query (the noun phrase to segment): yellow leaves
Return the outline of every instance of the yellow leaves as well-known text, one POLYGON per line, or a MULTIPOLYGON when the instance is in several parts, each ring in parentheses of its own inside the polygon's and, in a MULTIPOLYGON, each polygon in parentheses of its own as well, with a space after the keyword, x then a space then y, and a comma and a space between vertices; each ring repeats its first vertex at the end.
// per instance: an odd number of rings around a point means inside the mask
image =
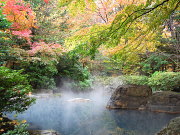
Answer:
POLYGON ((86 28, 84 28, 74 33, 74 35, 85 35, 90 32, 90 28, 88 27, 86 28))
POLYGON ((26 120, 22 120, 21 123, 26 123, 27 121, 26 120))
POLYGON ((66 6, 74 0, 59 0, 58 2, 60 7, 66 6))
POLYGON ((171 31, 168 30, 167 25, 163 30, 162 37, 165 38, 169 38, 173 35, 171 35, 171 31))
POLYGON ((116 46, 112 48, 106 48, 102 49, 101 47, 100 51, 103 55, 107 56, 111 56, 116 54, 125 47, 123 45, 119 45, 117 46, 116 46))
POLYGON ((85 44, 90 46, 87 48, 91 49, 89 48, 93 46, 91 43, 91 40, 93 40, 93 38, 97 38, 97 37, 100 31, 101 33, 102 31, 107 29, 109 25, 103 24, 99 25, 99 24, 96 25, 94 25, 90 27, 82 29, 78 31, 72 36, 68 38, 65 40, 65 44, 68 49, 68 50, 72 50, 76 47, 81 44, 83 44, 87 43, 85 44))
POLYGON ((13 125, 18 125, 20 123, 16 120, 12 120, 10 123, 13 125))
MULTIPOLYGON (((20 126, 20 125, 25 123, 28 121, 24 120, 20 120, 22 121, 16 120, 11 120, 6 117, 0 117, 0 134, 6 133, 8 131, 14 129, 15 126, 20 126)), ((13 131, 12 135, 14 133, 15 134, 13 131)), ((19 134, 21 133, 19 132, 18 132, 19 134)))
POLYGON ((93 11, 94 11, 94 10, 96 6, 96 5, 93 0, 59 0, 58 3, 59 1, 59 6, 62 7, 67 6, 68 11, 72 17, 73 16, 78 15, 78 14, 86 12, 86 10, 87 8, 93 11))
POLYGON ((73 30, 81 29, 83 27, 90 26, 99 23, 109 23, 113 20, 116 13, 116 9, 117 3, 110 0, 96 0, 98 1, 90 0, 73 0, 68 4, 67 8, 71 16, 71 19, 69 19, 69 23, 73 24, 71 25, 73 30))
POLYGON ((74 16, 80 13, 83 13, 85 9, 85 4, 84 0, 79 0, 77 1, 75 0, 71 2, 68 7, 68 12, 69 10, 70 15, 74 16))
POLYGON ((89 10, 94 11, 95 11, 97 7, 94 1, 95 0, 85 0, 86 6, 86 10, 88 7, 89 10))
POLYGON ((2 119, 4 118, 0 117, 0 121, 4 120, 2 119))

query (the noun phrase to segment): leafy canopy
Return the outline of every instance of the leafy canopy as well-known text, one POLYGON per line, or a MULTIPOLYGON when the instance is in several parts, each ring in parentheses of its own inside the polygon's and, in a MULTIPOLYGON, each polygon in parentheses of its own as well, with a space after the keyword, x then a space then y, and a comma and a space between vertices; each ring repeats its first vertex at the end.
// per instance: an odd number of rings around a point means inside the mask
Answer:
MULTIPOLYGON (((180 1, 174 0, 147 0, 146 3, 138 4, 132 4, 128 5, 118 12, 118 13, 114 19, 111 23, 111 24, 97 30, 97 26, 96 25, 89 28, 89 30, 85 33, 87 34, 77 34, 77 36, 73 36, 75 40, 78 37, 79 42, 75 44, 81 43, 79 44, 81 44, 85 37, 87 40, 87 42, 83 42, 87 45, 91 44, 90 49, 97 49, 101 45, 106 45, 111 47, 117 45, 122 44, 123 40, 128 40, 130 44, 126 43, 126 46, 132 46, 130 41, 134 41, 140 40, 145 42, 146 43, 147 39, 144 37, 148 37, 148 39, 152 39, 153 40, 153 33, 157 33, 155 32, 159 29, 163 30, 161 26, 164 22, 173 12, 179 8, 178 6, 180 2, 180 1), (149 36, 152 37, 152 38, 149 38, 149 36), (96 29, 96 31, 93 30, 96 29), (82 40, 79 39, 82 38, 82 40)), ((71 43, 73 37, 68 40, 67 39, 68 45, 70 44, 74 45, 74 43, 71 43)), ((75 1, 65 1, 67 2, 63 4, 70 4, 75 1)), ((78 1, 75 2, 78 3, 78 1)), ((93 50, 92 53, 94 53, 93 50)), ((141 44, 143 43, 138 43, 141 44)))
POLYGON ((27 4, 22 0, 1 0, 0 3, 1 4, 0 6, 2 9, 2 13, 7 16, 6 17, 7 20, 12 23, 11 27, 10 29, 13 35, 18 35, 16 36, 22 37, 29 38, 31 33, 31 28, 36 27, 35 25, 36 21, 35 18, 35 14, 31 8, 29 4, 27 4))
MULTIPOLYGON (((174 12, 179 10, 179 6, 180 2, 179 0, 144 0, 139 2, 137 1, 130 1, 128 0, 123 2, 121 1, 116 1, 120 5, 113 8, 116 12, 116 14, 113 20, 106 24, 98 23, 89 27, 82 29, 71 36, 71 37, 67 38, 65 43, 70 50, 75 49, 75 51, 80 53, 84 57, 91 55, 94 59, 96 52, 101 52, 106 55, 111 57, 114 60, 123 65, 130 67, 135 66, 134 63, 138 63, 140 60, 139 54, 147 52, 153 52, 156 50, 156 46, 160 46, 161 44, 158 39, 159 33, 162 33, 164 28, 163 24, 170 16, 174 12)), ((60 5, 69 7, 73 3, 77 3, 80 1, 70 0, 60 4, 60 5)), ((84 7, 87 7, 86 1, 84 7)))

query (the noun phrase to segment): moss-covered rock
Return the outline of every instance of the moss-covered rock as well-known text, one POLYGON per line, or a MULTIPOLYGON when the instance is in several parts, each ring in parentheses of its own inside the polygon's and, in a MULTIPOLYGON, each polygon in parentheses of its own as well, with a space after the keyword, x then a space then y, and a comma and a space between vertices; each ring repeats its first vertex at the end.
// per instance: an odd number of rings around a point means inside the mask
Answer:
POLYGON ((175 117, 177 118, 172 119, 167 126, 168 127, 166 127, 156 134, 157 135, 180 135, 180 117, 175 117))

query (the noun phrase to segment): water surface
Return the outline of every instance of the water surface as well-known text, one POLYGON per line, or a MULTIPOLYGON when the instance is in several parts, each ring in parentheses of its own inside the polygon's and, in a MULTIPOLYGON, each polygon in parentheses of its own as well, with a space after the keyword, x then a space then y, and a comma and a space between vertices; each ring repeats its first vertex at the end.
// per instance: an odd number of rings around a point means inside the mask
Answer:
POLYGON ((101 91, 93 93, 79 94, 65 94, 60 97, 49 97, 41 98, 37 99, 36 103, 33 105, 26 111, 18 116, 19 119, 26 119, 29 124, 31 129, 53 129, 60 132, 63 135, 153 135, 166 125, 170 120, 179 115, 160 113, 156 113, 144 111, 128 110, 107 110, 105 107, 109 97, 104 95, 101 91), (67 100, 74 98, 85 98, 92 100, 89 102, 68 102, 67 100))

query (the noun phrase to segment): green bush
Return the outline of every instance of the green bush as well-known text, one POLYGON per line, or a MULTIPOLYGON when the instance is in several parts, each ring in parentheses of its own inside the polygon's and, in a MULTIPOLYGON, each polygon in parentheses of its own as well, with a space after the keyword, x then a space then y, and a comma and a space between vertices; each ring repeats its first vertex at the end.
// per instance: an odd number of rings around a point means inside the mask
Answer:
POLYGON ((153 91, 160 91, 158 90, 166 91, 170 91, 174 89, 175 88, 179 87, 180 81, 180 72, 155 72, 155 73, 150 76, 151 77, 143 76, 133 76, 135 75, 129 76, 122 76, 121 79, 122 79, 124 84, 130 84, 143 85, 147 85, 151 87, 153 91))
POLYGON ((87 80, 77 82, 73 84, 74 87, 79 90, 84 90, 91 87, 92 83, 93 80, 91 79, 85 79, 87 80))
POLYGON ((31 62, 27 65, 29 66, 24 67, 26 75, 27 74, 28 74, 28 78, 30 82, 30 83, 33 87, 35 89, 51 89, 55 87, 55 84, 54 75, 57 74, 57 70, 55 64, 54 66, 51 62, 47 63, 44 63, 40 61, 34 61, 36 62, 31 62))
POLYGON ((168 57, 166 56, 161 55, 157 54, 153 54, 151 55, 147 58, 147 59, 140 63, 140 64, 142 67, 142 71, 145 73, 150 75, 151 74, 155 72, 156 71, 163 71, 163 66, 168 64, 173 63, 168 61, 168 57))
POLYGON ((34 99, 32 99, 26 95, 32 90, 32 88, 29 84, 28 80, 27 79, 27 75, 20 74, 22 73, 22 70, 18 71, 16 70, 12 70, 8 68, 4 67, 0 67, 0 105, 0 112, 10 112, 14 111, 17 112, 21 112, 27 109, 28 106, 32 103, 34 99))
POLYGON ((73 81, 74 81, 73 88, 74 86, 78 89, 80 89, 82 90, 91 86, 92 79, 91 81, 90 77, 90 73, 86 67, 82 67, 84 66, 79 62, 79 59, 77 55, 74 55, 66 54, 62 56, 61 56, 59 60, 59 62, 57 66, 58 74, 57 73, 56 77, 57 78, 56 83, 58 80, 59 82, 58 77, 64 78, 68 78, 73 81))
POLYGON ((179 87, 180 83, 180 72, 155 72, 148 80, 148 84, 152 89, 154 91, 161 90, 166 91, 173 90, 173 88, 179 87))
MULTIPOLYGON (((4 29, 2 30, 9 28, 11 25, 12 24, 8 21, 7 21, 5 16, 2 12, 1 6, 0 8, 0 29, 4 29)), ((2 5, 2 2, 1 3, 2 5)))
MULTIPOLYGON (((0 65, 2 65, 7 61, 11 59, 12 59, 13 56, 10 56, 9 52, 10 46, 10 44, 11 46, 13 41, 9 38, 11 36, 6 32, 2 30, 4 30, 10 28, 11 24, 11 23, 7 21, 5 15, 2 14, 2 10, 0 6, 0 38, 1 36, 0 41, 0 65)), ((3 4, 1 1, 0 3, 3 4)))
POLYGON ((142 85, 147 85, 148 81, 148 77, 146 76, 142 76, 133 75, 129 76, 123 76, 123 78, 122 79, 125 84, 129 84, 142 85))
POLYGON ((27 130, 28 124, 22 123, 21 124, 15 125, 14 130, 10 130, 6 133, 2 134, 3 135, 29 135, 29 132, 27 130))

